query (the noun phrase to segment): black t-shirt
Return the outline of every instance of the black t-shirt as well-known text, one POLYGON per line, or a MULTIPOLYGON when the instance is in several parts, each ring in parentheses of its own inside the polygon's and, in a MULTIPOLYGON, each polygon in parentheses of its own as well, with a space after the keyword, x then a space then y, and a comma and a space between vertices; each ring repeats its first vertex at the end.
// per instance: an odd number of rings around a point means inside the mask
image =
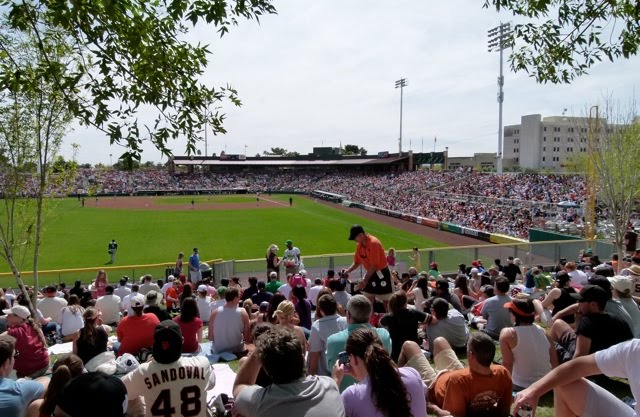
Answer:
MULTIPOLYGON (((561 311, 567 307, 577 302, 578 301, 569 294, 576 293, 575 289, 571 287, 566 288, 560 288, 561 292, 560 296, 552 302, 553 306, 552 315, 554 315, 561 311)), ((569 324, 574 323, 575 319, 574 313, 560 317, 564 321, 569 324)))
POLYGON ((143 309, 144 313, 151 313, 155 315, 156 315, 160 322, 164 321, 165 320, 171 320, 171 317, 169 313, 165 310, 164 310, 157 306, 153 305, 154 306, 148 306, 143 309))
POLYGON ((107 349, 108 335, 102 326, 97 328, 97 333, 93 344, 87 342, 83 337, 85 331, 83 327, 80 332, 80 336, 76 343, 77 345, 77 354, 85 365, 94 357, 101 353, 105 352, 107 349))
POLYGON ((514 283, 516 279, 516 276, 521 273, 520 267, 513 263, 511 263, 504 267, 503 273, 508 279, 510 283, 514 283))
POLYGON ((424 312, 411 309, 405 309, 394 315, 386 314, 380 321, 380 325, 388 328, 392 343, 392 359, 397 362, 403 343, 409 340, 418 343, 418 337, 417 330, 419 324, 424 322, 427 316, 424 312))
POLYGON ((633 335, 627 323, 620 319, 607 313, 595 313, 582 316, 579 321, 575 333, 591 339, 591 345, 589 354, 605 349, 614 345, 633 338, 633 335))

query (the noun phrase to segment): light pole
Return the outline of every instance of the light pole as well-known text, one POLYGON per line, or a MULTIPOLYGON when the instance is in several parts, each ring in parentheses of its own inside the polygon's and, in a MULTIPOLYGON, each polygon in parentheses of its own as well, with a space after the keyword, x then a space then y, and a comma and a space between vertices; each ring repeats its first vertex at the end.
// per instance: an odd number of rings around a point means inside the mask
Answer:
POLYGON ((400 88, 401 92, 400 109, 400 124, 399 145, 399 156, 401 156, 402 152, 402 120, 403 98, 403 88, 407 86, 407 81, 405 78, 401 78, 395 82, 395 88, 400 88))
POLYGON ((499 90, 497 97, 497 100, 499 104, 499 123, 498 138, 497 169, 497 173, 501 174, 503 171, 502 163, 503 153, 503 148, 502 141, 503 137, 502 118, 502 108, 504 98, 503 89, 504 82, 503 71, 503 50, 512 46, 512 35, 510 23, 501 23, 500 25, 488 31, 488 51, 490 52, 499 51, 500 57, 500 73, 497 81, 499 90))

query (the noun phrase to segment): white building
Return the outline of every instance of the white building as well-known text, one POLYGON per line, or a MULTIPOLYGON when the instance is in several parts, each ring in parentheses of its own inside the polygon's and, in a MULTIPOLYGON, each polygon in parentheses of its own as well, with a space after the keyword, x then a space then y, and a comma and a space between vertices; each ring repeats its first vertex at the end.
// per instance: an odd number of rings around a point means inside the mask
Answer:
MULTIPOLYGON (((588 118, 578 117, 555 116, 542 118, 539 114, 521 116, 521 124, 504 126, 504 158, 515 158, 520 168, 561 170, 570 155, 578 152, 583 153, 587 152, 588 118)), ((606 126, 606 121, 601 119, 602 127, 606 126)))

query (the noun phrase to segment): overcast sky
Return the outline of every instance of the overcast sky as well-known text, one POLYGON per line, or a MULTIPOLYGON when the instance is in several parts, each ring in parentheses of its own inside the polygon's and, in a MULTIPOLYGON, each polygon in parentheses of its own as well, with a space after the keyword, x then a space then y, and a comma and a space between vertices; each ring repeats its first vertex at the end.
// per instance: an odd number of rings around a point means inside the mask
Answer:
MULTIPOLYGON (((437 136, 436 151, 449 147, 449 156, 469 156, 476 152, 495 152, 497 148, 498 114, 496 78, 499 70, 499 54, 487 52, 487 30, 498 25, 500 21, 512 21, 511 16, 482 8, 483 0, 428 1, 406 0, 276 0, 278 15, 263 16, 259 25, 254 21, 242 21, 220 40, 212 28, 199 27, 191 35, 193 40, 209 44, 212 51, 204 82, 214 86, 233 85, 244 105, 238 108, 227 102, 222 103, 228 134, 220 136, 209 135, 208 152, 246 153, 250 157, 276 146, 306 154, 315 146, 357 145, 366 148, 370 154, 382 151, 397 152, 400 120, 400 90, 394 88, 395 81, 404 77, 409 82, 404 91, 403 114, 403 151, 430 152, 437 136)), ((538 113, 547 116, 560 115, 567 108, 567 115, 583 116, 586 108, 610 94, 626 102, 639 82, 640 57, 635 59, 601 63, 571 85, 540 85, 523 73, 511 73, 505 58, 505 78, 504 125, 519 124, 521 115, 538 113)), ((77 160, 82 163, 114 163, 124 150, 110 145, 105 135, 77 126, 65 139, 62 154, 71 159, 71 142, 80 144, 77 160)), ((149 144, 142 155, 142 161, 167 161, 149 144)), ((175 142, 172 147, 175 155, 184 155, 184 142, 175 142)))

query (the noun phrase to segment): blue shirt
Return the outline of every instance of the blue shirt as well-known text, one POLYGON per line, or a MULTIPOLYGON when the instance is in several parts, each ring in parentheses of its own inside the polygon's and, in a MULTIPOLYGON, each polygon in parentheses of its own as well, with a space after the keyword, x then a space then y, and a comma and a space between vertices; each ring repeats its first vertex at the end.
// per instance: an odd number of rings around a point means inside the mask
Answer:
POLYGON ((5 416, 20 416, 24 415, 27 407, 32 401, 42 397, 45 388, 37 381, 21 379, 15 380, 0 377, 0 415, 5 416))
POLYGON ((193 270, 198 271, 200 266, 199 255, 200 254, 194 254, 190 256, 189 259, 190 270, 193 270))
MULTIPOLYGON (((331 335, 327 340, 327 349, 326 353, 327 365, 329 372, 331 372, 340 352, 344 351, 348 337, 353 331, 361 327, 365 327, 372 328, 370 324, 353 323, 348 325, 347 329, 331 335)), ((391 340, 389 332, 383 328, 374 328, 374 329, 378 334, 386 351, 391 355, 391 340)), ((342 392, 349 386, 357 381, 350 376, 346 374, 340 383, 340 392, 342 392)))

